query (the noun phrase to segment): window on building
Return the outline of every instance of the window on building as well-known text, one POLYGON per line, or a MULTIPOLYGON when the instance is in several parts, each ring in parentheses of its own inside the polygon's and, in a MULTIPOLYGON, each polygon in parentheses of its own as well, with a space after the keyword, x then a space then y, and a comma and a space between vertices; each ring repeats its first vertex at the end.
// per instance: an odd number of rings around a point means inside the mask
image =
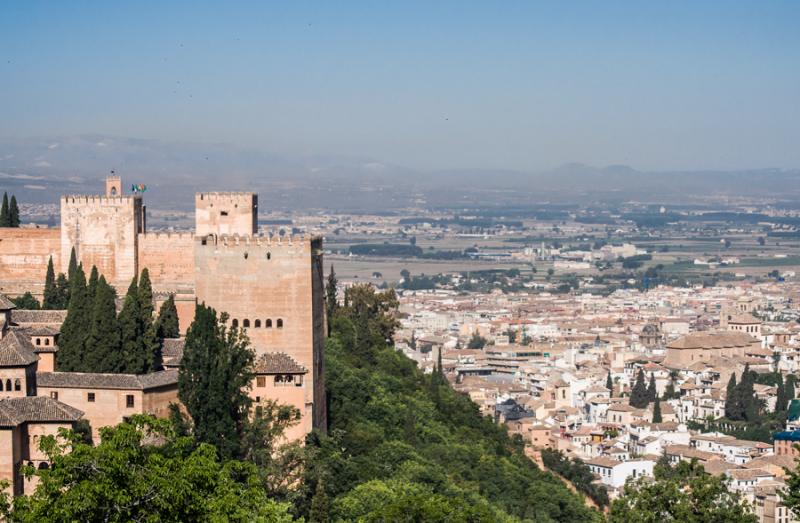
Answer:
POLYGON ((58 392, 56 391, 51 391, 50 393, 50 397, 55 400, 58 400, 58 392))
POLYGON ((6 391, 11 391, 12 389, 12 384, 11 379, 7 379, 5 385, 6 391))
POLYGON ((226 211, 221 211, 220 214, 222 216, 228 216, 228 212, 226 211))
POLYGON ((261 397, 259 396, 257 396, 255 400, 256 403, 260 403, 261 401, 261 397))
POLYGON ((14 390, 17 391, 21 391, 21 383, 20 379, 15 379, 14 386, 14 390))
POLYGON ((134 402, 134 395, 132 395, 128 394, 130 395, 126 395, 126 407, 129 408, 133 408, 135 403, 134 402))
POLYGON ((254 323, 254 327, 257 328, 261 328, 261 321, 260 319, 256 319, 254 323))
POLYGON ((35 344, 36 346, 40 346, 41 344, 41 340, 40 338, 36 338, 35 340, 35 344))
POLYGON ((233 319, 232 322, 232 326, 234 327, 238 327, 239 324, 238 319, 233 319))
POLYGON ((297 376, 295 379, 295 386, 299 387, 302 386, 303 382, 303 377, 301 376, 297 376))
POLYGON ((257 387, 265 387, 266 385, 266 377, 264 376, 257 376, 256 380, 257 382, 257 387))
POLYGON ((95 393, 93 392, 89 392, 87 395, 87 401, 90 402, 95 402, 95 393))
POLYGON ((283 320, 281 319, 277 319, 276 324, 277 328, 283 328, 283 320))
POLYGON ((50 344, 50 338, 45 338, 45 342, 44 344, 45 346, 49 346, 50 344))
POLYGON ((250 323, 249 319, 244 319, 243 322, 243 326, 244 328, 248 328, 250 327, 250 323))
POLYGON ((272 328, 273 326, 272 320, 271 319, 267 319, 265 322, 265 327, 268 328, 272 328))
POLYGON ((269 260, 271 259, 271 254, 272 253, 268 252, 266 254, 266 259, 269 260))

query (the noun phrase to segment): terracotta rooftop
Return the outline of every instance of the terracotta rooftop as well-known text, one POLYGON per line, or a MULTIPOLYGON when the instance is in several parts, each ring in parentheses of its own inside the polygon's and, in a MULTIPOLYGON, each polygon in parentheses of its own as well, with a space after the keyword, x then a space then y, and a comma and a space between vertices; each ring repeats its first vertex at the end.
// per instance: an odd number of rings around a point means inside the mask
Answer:
POLYGON ((60 326, 65 321, 67 310, 30 310, 16 309, 11 314, 11 318, 12 322, 18 325, 35 324, 51 324, 60 326))
POLYGON ((276 374, 280 373, 299 374, 304 374, 309 371, 299 364, 287 354, 282 352, 269 352, 262 355, 256 360, 255 367, 256 374, 276 374))
POLYGON ((62 388, 82 388, 128 390, 145 390, 178 384, 178 370, 166 370, 142 375, 64 372, 37 372, 37 386, 41 387, 62 388))
POLYGON ((708 332, 704 331, 691 333, 671 342, 667 345, 667 349, 716 349, 746 347, 758 342, 755 338, 745 333, 729 331, 720 331, 708 332))
POLYGON ((12 427, 27 422, 67 422, 76 421, 83 416, 83 412, 49 397, 21 397, 17 398, 5 398, 0 400, 0 427, 12 427))
POLYGON ((8 310, 15 309, 16 305, 8 299, 5 295, 1 294, 0 295, 0 310, 8 310))
POLYGON ((35 353, 35 350, 28 336, 17 330, 9 330, 6 334, 0 341, 0 367, 9 367, 26 366, 34 363, 39 360, 35 353))

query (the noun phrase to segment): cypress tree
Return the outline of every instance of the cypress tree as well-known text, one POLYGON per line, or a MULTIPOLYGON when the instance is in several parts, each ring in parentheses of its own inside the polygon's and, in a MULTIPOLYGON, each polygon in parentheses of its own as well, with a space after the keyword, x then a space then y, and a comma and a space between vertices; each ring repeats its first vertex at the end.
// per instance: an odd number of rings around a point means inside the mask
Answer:
POLYGON ((161 346, 157 338, 154 320, 154 315, 153 294, 148 268, 143 268, 140 275, 138 292, 139 296, 140 318, 140 330, 142 338, 142 356, 145 362, 142 372, 151 372, 161 367, 161 346))
POLYGON ((785 385, 785 394, 787 401, 787 403, 792 401, 795 397, 795 376, 790 374, 786 376, 785 385))
POLYGON ((216 312, 203 304, 197 304, 194 321, 187 331, 183 358, 178 381, 179 397, 194 421, 194 437, 199 442, 211 443, 216 447, 222 459, 231 459, 240 453, 240 436, 244 432, 252 401, 247 392, 253 378, 254 352, 250 349, 248 337, 236 328, 229 329, 224 325, 228 317, 223 314, 218 321, 216 312))
POLYGON ((662 423, 662 415, 660 405, 660 400, 658 396, 655 397, 653 411, 652 423, 662 423))
POLYGON ((82 361, 85 342, 89 331, 92 306, 88 301, 85 277, 82 267, 77 266, 69 283, 70 295, 66 318, 61 328, 59 340, 59 349, 57 361, 59 371, 80 371, 82 367, 82 361))
POLYGON ((778 373, 778 378, 775 409, 775 412, 785 412, 787 408, 788 404, 788 398, 786 397, 784 381, 781 375, 778 373))
POLYGON ((640 368, 635 384, 631 390, 631 394, 629 402, 630 405, 637 408, 645 408, 648 403, 648 396, 647 387, 645 384, 645 376, 642 368, 640 368))
POLYGON ((171 338, 178 338, 180 335, 179 320, 174 298, 174 294, 170 294, 167 300, 161 305, 156 323, 156 335, 158 339, 171 338))
POLYGON ((749 368, 749 364, 746 364, 743 372, 741 381, 738 386, 738 402, 740 411, 743 417, 747 421, 756 421, 758 417, 758 400, 755 396, 754 387, 754 377, 749 368))
POLYGON ((338 281, 336 277, 333 265, 331 265, 331 269, 328 278, 326 288, 326 307, 327 333, 330 337, 334 315, 338 307, 337 295, 338 289, 338 281))
POLYGON ((607 375, 606 386, 606 387, 610 392, 610 396, 613 396, 613 381, 612 379, 610 369, 607 375))
POLYGON ((92 266, 92 268, 88 282, 87 287, 87 295, 90 302, 94 303, 99 277, 99 273, 96 266, 92 266))
POLYGON ((17 202, 16 198, 13 194, 10 201, 8 219, 9 223, 9 227, 13 227, 18 228, 20 225, 20 213, 17 202))
POLYGON ((46 275, 42 308, 50 310, 57 309, 60 302, 58 294, 58 289, 56 285, 56 281, 52 256, 49 259, 46 275))
POLYGON ((10 214, 9 207, 8 196, 5 191, 2 200, 2 205, 0 208, 0 227, 10 227, 10 214))
POLYGON ((664 399, 676 399, 678 396, 675 390, 674 383, 674 381, 670 380, 667 385, 665 389, 664 395, 664 399))
POLYGON ((725 406, 724 409, 726 418, 730 420, 737 420, 741 419, 738 402, 738 390, 735 372, 730 375, 731 376, 727 385, 725 406))
POLYGON ((315 493, 311 501, 311 506, 309 516, 309 523, 328 523, 330 520, 330 501, 328 497, 323 479, 321 477, 317 482, 315 493))
POLYGON ((78 265, 75 247, 72 247, 70 257, 67 276, 69 281, 72 280, 78 267, 78 265))
POLYGON ((67 309, 70 301, 70 285, 66 277, 63 273, 59 273, 56 283, 57 295, 57 304, 54 308, 61 310, 67 309))
POLYGON ((648 403, 655 401, 657 397, 657 391, 656 384, 654 376, 654 373, 651 373, 649 384, 647 391, 647 395, 648 403))
POLYGON ((134 276, 130 284, 124 300, 123 307, 118 318, 120 333, 121 356, 119 359, 116 372, 125 373, 141 373, 145 365, 143 342, 140 329, 140 321, 141 313, 139 303, 138 277, 134 276))
POLYGON ((96 285, 96 291, 92 311, 89 335, 87 340, 83 365, 84 372, 114 373, 118 371, 118 362, 120 358, 120 337, 115 308, 115 293, 113 289, 106 281, 104 276, 100 276, 96 285))

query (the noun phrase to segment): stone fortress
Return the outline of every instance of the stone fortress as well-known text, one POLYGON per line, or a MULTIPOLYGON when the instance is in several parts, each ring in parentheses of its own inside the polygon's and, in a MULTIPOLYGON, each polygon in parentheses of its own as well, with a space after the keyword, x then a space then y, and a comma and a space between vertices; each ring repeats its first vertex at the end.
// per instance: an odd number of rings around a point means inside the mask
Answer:
POLYGON ((258 196, 253 193, 213 192, 196 194, 196 223, 194 232, 176 233, 148 233, 146 229, 146 209, 141 194, 125 195, 120 177, 107 177, 105 196, 67 195, 60 198, 61 215, 60 228, 0 228, 0 293, 12 296, 29 291, 41 297, 48 261, 52 257, 56 273, 66 272, 72 248, 87 270, 94 265, 122 296, 133 277, 144 268, 148 269, 157 301, 156 307, 171 294, 175 295, 182 333, 187 329, 193 318, 195 302, 201 302, 229 315, 228 325, 245 328, 256 353, 257 368, 267 368, 270 376, 277 367, 288 369, 284 375, 276 375, 274 384, 266 385, 260 376, 251 393, 259 402, 262 396, 299 407, 303 418, 291 438, 325 426, 325 398, 323 365, 324 325, 324 294, 321 238, 264 236, 257 234, 258 196))

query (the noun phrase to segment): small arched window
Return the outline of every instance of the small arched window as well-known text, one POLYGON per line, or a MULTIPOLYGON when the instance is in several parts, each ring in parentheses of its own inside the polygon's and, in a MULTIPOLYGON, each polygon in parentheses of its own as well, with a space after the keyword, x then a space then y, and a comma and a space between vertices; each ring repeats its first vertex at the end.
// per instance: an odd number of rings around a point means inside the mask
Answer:
POLYGON ((50 344, 50 338, 45 338, 45 346, 49 346, 50 344))
POLYGON ((36 338, 35 340, 35 344, 36 346, 40 346, 41 344, 41 340, 40 338, 36 338))
POLYGON ((283 328, 283 320, 278 318, 276 324, 277 328, 283 328))
POLYGON ((38 469, 41 470, 45 470, 49 469, 49 464, 46 462, 42 462, 38 465, 38 469))
POLYGON ((0 382, 0 391, 3 391, 3 383, 1 379, 0 382))
POLYGON ((234 327, 238 327, 239 324, 238 319, 233 319, 232 322, 232 326, 234 327))
POLYGON ((7 379, 6 382, 6 391, 12 391, 12 384, 11 379, 7 379))
POLYGON ((273 326, 273 324, 272 319, 267 319, 265 323, 265 327, 268 328, 272 328, 273 326))
POLYGON ((244 319, 243 322, 243 327, 245 328, 249 328, 250 326, 250 320, 248 319, 244 319))
POLYGON ((267 252, 266 255, 266 259, 269 260, 271 259, 271 252, 267 252))
POLYGON ((261 328, 261 321, 260 319, 256 319, 254 323, 254 327, 257 328, 261 328))
POLYGON ((17 391, 21 391, 21 382, 19 378, 16 378, 14 384, 14 390, 17 391))
POLYGON ((275 384, 279 384, 283 382, 283 377, 280 375, 276 375, 274 378, 274 382, 275 384))

